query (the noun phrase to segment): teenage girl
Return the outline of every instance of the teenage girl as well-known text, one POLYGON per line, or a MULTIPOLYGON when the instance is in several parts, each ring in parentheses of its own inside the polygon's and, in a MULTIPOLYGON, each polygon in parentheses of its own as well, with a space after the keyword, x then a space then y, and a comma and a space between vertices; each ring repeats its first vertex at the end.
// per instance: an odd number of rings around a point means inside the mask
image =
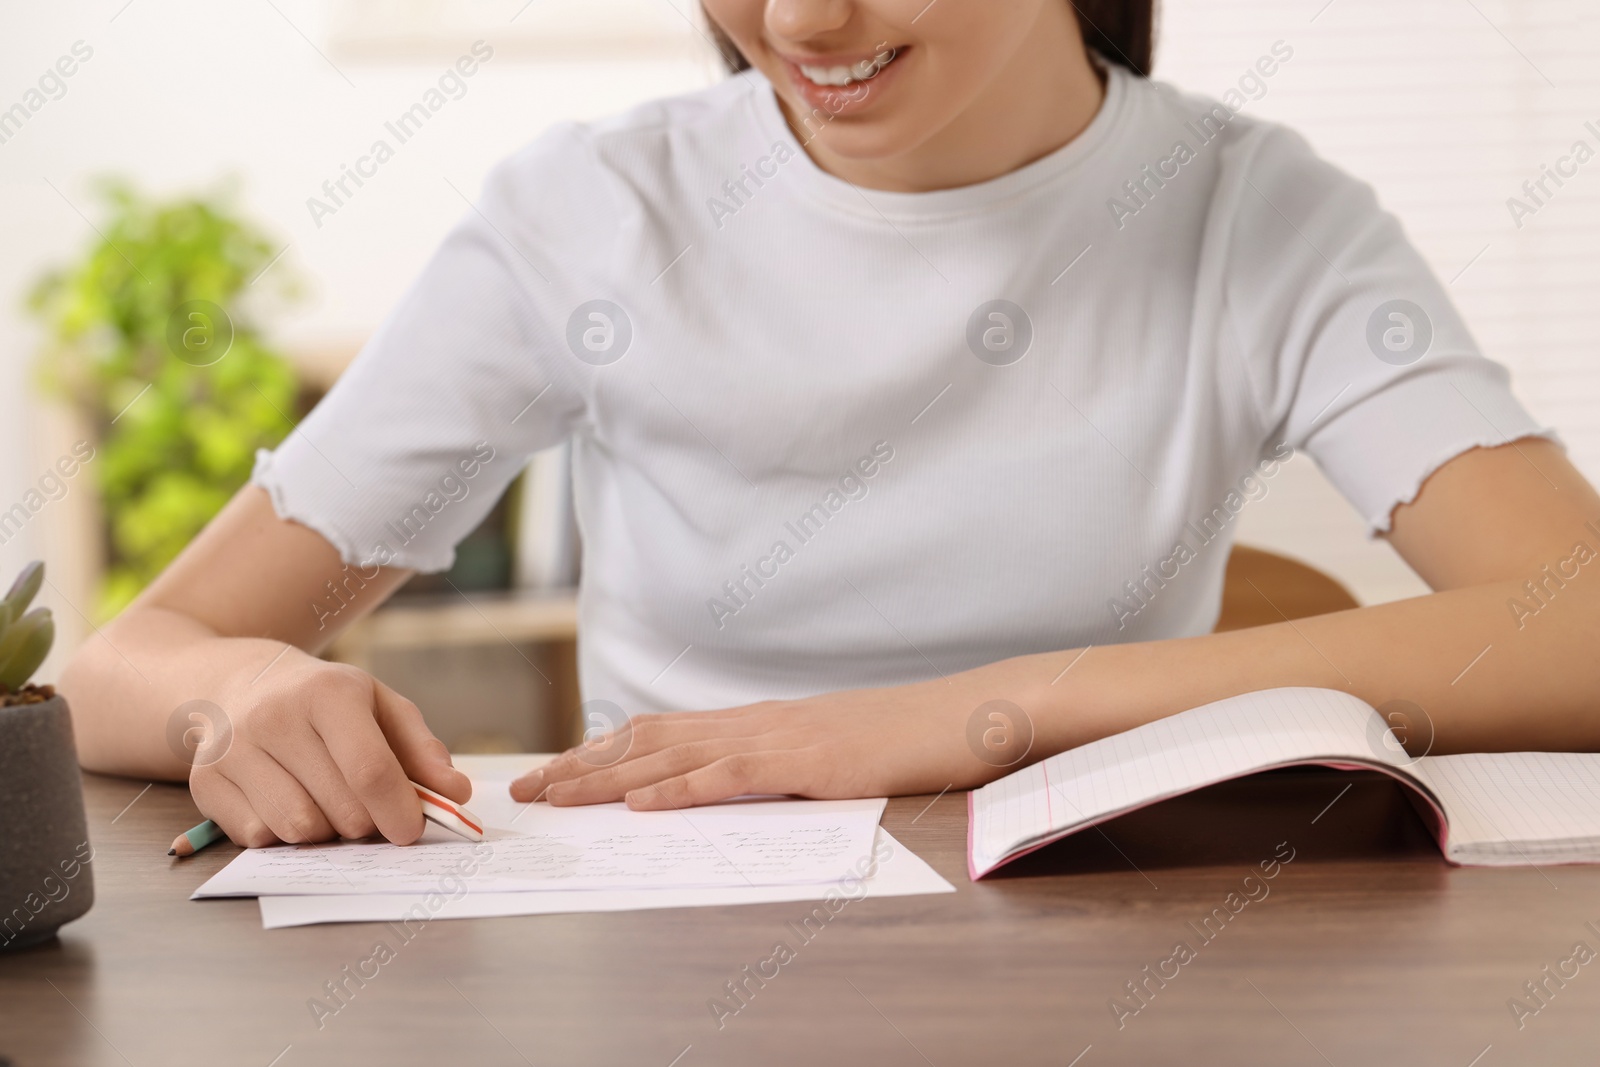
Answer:
MULTIPOLYGON (((1036 759, 1228 695, 1292 684, 1344 689, 1375 705, 1405 699, 1433 724, 1433 751, 1599 748, 1600 499, 1476 346, 1443 289, 1368 187, 1319 159, 1296 133, 1150 80, 1152 0, 705 0, 737 73, 712 89, 647 104, 605 122, 559 125, 504 162, 343 379, 214 521, 132 607, 80 651, 64 678, 87 768, 189 781, 198 806, 243 845, 422 832, 408 777, 461 801, 470 789, 411 702, 359 670, 316 658, 332 637, 418 571, 440 571, 531 453, 570 440, 583 554, 581 688, 632 718, 601 758, 579 749, 514 784, 515 798, 667 809, 757 792, 843 798, 972 787, 1002 774, 967 729, 981 707, 1009 706, 1036 759), (1410 600, 1213 635, 1238 507, 1295 452, 1305 452, 1435 591, 1410 600), (167 738, 176 709, 195 699, 223 708, 232 732, 193 766, 167 738)), ((1264 63, 1286 60, 1287 47, 1263 42, 1264 63)))

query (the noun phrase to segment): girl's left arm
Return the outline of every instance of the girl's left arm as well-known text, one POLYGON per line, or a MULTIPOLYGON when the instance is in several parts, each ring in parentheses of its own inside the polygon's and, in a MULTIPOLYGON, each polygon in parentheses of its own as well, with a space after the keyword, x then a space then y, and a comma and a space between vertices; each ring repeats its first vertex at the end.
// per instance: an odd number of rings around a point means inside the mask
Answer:
POLYGON ((1343 689, 1376 706, 1399 709, 1393 720, 1412 754, 1516 750, 1600 750, 1600 497, 1554 443, 1528 437, 1500 447, 1468 450, 1433 473, 1414 500, 1395 509, 1389 541, 1436 592, 1412 599, 1226 633, 1023 656, 931 681, 709 712, 640 716, 600 746, 571 751, 513 784, 513 796, 573 805, 624 799, 637 809, 684 807, 746 794, 794 794, 822 798, 896 795, 975 787, 1027 762, 1225 697, 1284 685, 1343 689))

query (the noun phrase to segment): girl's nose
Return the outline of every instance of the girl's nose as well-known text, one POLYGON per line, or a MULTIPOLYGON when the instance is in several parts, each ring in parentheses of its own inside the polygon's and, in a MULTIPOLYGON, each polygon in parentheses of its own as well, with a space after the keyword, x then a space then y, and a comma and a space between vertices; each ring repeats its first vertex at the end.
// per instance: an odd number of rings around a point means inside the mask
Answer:
POLYGON ((855 12, 856 0, 768 0, 765 13, 765 25, 770 33, 781 40, 797 44, 803 44, 825 34, 846 28, 855 12))

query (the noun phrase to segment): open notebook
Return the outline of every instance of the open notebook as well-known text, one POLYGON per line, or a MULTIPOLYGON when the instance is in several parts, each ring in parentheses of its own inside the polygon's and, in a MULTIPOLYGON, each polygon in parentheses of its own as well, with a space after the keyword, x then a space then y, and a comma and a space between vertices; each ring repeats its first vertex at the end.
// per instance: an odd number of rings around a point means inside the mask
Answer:
POLYGON ((1379 712, 1347 693, 1317 688, 1286 688, 1257 692, 1192 709, 1059 754, 984 786, 969 795, 969 874, 975 880, 1025 853, 1134 809, 1222 781, 1273 768, 1307 764, 1385 771, 1415 791, 1447 861, 1463 865, 1501 866, 1600 862, 1600 754, 1535 752, 1411 757, 1397 744, 1379 712))

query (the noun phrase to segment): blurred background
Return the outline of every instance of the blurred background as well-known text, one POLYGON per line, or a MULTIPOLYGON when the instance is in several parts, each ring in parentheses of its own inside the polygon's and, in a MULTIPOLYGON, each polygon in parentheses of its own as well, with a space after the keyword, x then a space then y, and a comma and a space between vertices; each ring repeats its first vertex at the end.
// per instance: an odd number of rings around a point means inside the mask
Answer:
MULTIPOLYGON (((689 0, 71 0, 9 9, 0 48, 0 574, 43 557, 51 580, 44 593, 61 633, 43 678, 150 579, 248 476, 254 450, 281 441, 340 373, 466 207, 489 167, 558 120, 605 115, 651 97, 693 90, 724 76, 689 0), (480 41, 492 51, 402 145, 387 128, 480 41), (347 198, 324 191, 381 138, 398 147, 347 198)), ((1600 157, 1600 9, 1581 0, 1165 0, 1155 76, 1215 97, 1239 89, 1246 113, 1289 122, 1330 159, 1372 183, 1450 288, 1487 352, 1511 367, 1515 390, 1536 415, 1560 428, 1580 469, 1600 479, 1600 157), (1281 41, 1293 52, 1270 79, 1250 78, 1251 67, 1281 41)), ((568 513, 565 456, 541 455, 462 550, 449 582, 422 576, 333 650, 416 699, 441 737, 457 751, 541 750, 570 740, 577 695, 572 659, 577 543, 568 513)), ((1239 539, 1317 565, 1369 604, 1426 591, 1386 544, 1367 539, 1360 520, 1306 459, 1295 459, 1242 514, 1239 539)))

